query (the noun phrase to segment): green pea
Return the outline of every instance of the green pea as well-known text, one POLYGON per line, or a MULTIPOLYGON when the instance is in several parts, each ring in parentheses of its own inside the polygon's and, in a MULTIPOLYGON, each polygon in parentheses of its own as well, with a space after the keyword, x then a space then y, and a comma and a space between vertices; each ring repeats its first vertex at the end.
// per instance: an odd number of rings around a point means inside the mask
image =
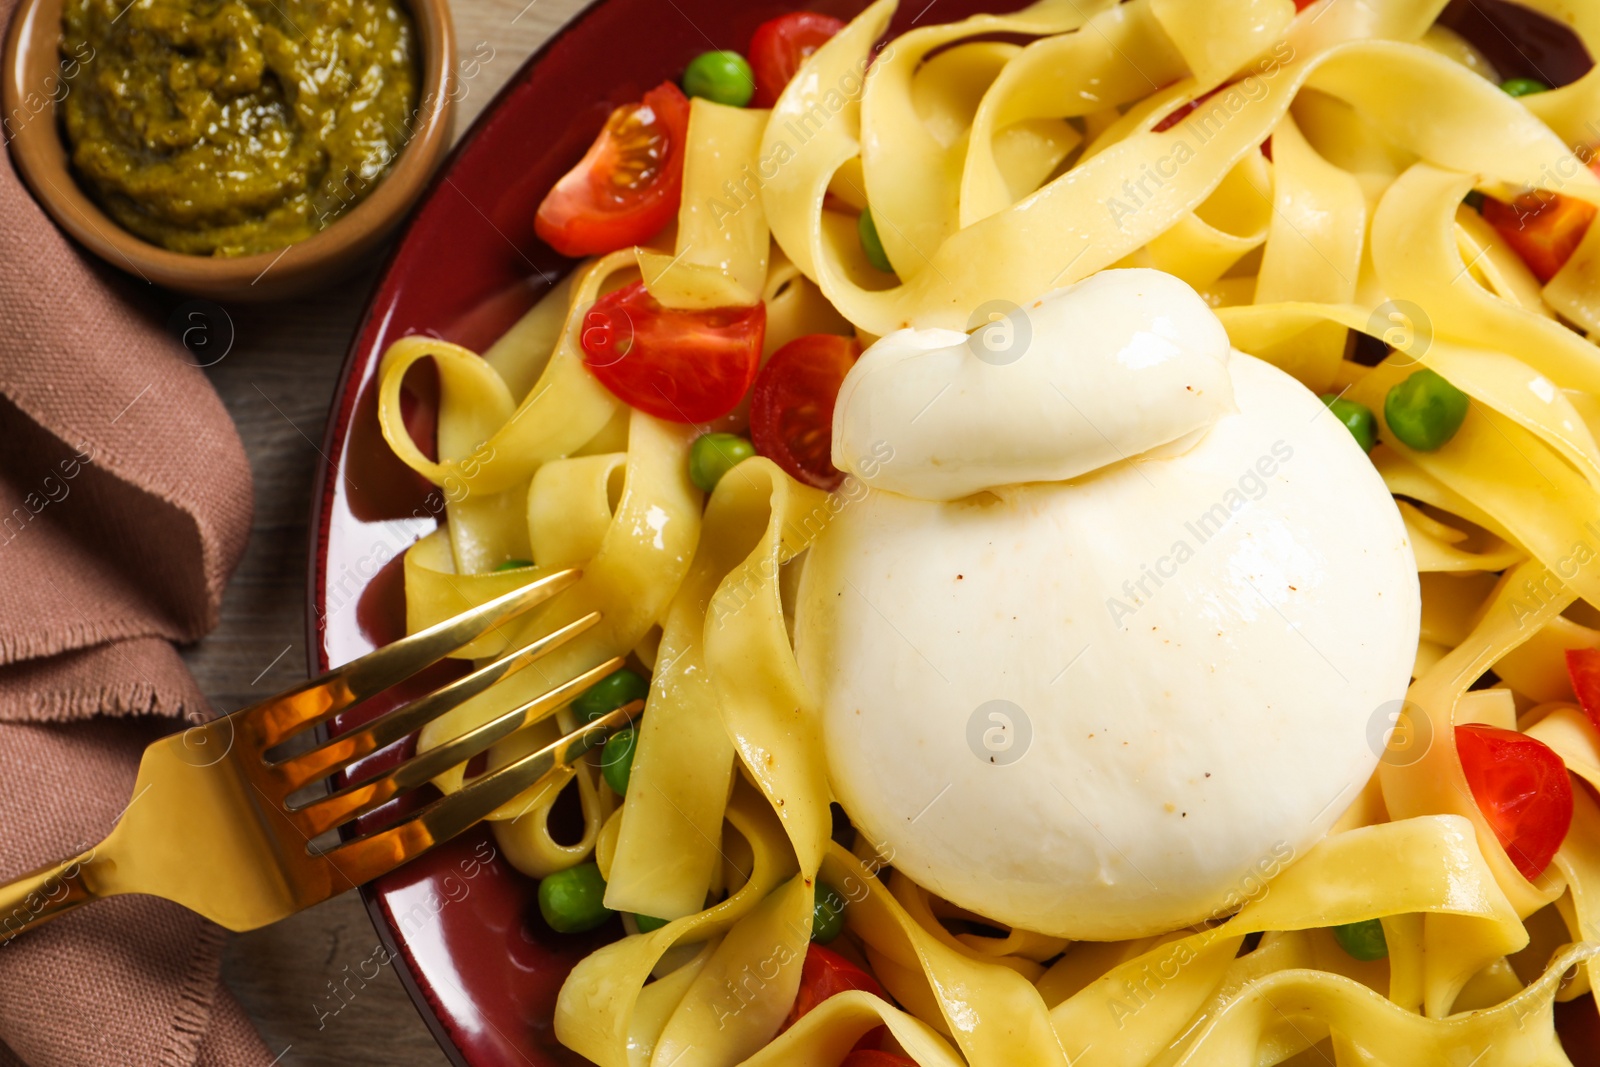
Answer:
POLYGON ((621 668, 602 679, 571 702, 571 707, 581 723, 591 722, 612 711, 636 700, 643 700, 648 693, 649 683, 645 678, 628 668, 621 668))
POLYGON ((812 941, 819 944, 826 944, 837 938, 843 929, 846 902, 840 893, 831 886, 819 880, 814 885, 815 896, 813 926, 811 936, 812 941))
POLYGON ((634 914, 634 921, 639 933, 649 933, 661 928, 668 924, 669 920, 641 914, 634 914))
POLYGON ((620 796, 626 794, 636 749, 637 731, 628 727, 613 734, 606 743, 601 756, 602 776, 613 791, 620 796))
POLYGON ((1485 194, 1477 190, 1472 190, 1467 193, 1463 200, 1466 205, 1474 211, 1481 214, 1484 209, 1486 198, 1485 194))
POLYGON ((876 270, 893 273, 893 268, 884 250, 870 207, 862 211, 858 220, 858 232, 861 246, 868 261, 876 270))
POLYGON ((696 439, 691 448, 689 459, 689 475, 694 485, 706 492, 712 491, 725 474, 740 463, 756 455, 754 445, 746 439, 730 433, 717 432, 705 434, 696 439))
POLYGON ((1353 958, 1362 961, 1374 961, 1387 957, 1388 951, 1384 932, 1380 919, 1372 919, 1333 927, 1332 932, 1343 949, 1353 958))
POLYGON ((613 913, 602 903, 607 886, 595 863, 588 862, 547 876, 538 885, 538 903, 541 914, 550 928, 563 933, 577 933, 591 930, 603 924, 613 913))
POLYGON ((1550 91, 1550 86, 1536 79, 1520 77, 1506 80, 1501 85, 1502 90, 1512 97, 1522 97, 1550 91))
POLYGON ((744 107, 754 94, 754 85, 752 69, 744 57, 735 51, 718 50, 702 53, 689 63, 682 78, 682 86, 686 94, 692 97, 701 97, 717 103, 737 107, 744 107))
POLYGON ((533 560, 513 558, 515 559, 509 559, 498 565, 494 569, 495 573, 528 568, 534 566, 533 560))
POLYGON ((1423 368, 1390 389, 1385 399, 1384 418, 1395 438, 1414 450, 1429 452, 1439 449, 1453 437, 1460 428, 1468 411, 1469 397, 1434 371, 1423 368))
POLYGON ((1364 452, 1370 452, 1377 440, 1376 418, 1371 409, 1357 402, 1346 400, 1333 394, 1324 394, 1320 398, 1336 418, 1347 427, 1364 452))

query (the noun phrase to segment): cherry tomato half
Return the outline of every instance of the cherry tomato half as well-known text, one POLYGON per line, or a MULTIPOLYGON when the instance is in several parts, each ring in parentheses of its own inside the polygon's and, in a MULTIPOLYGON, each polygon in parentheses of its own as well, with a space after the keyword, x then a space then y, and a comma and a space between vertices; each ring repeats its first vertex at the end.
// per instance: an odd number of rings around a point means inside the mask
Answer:
MULTIPOLYGON (((780 1030, 784 1031, 826 999, 847 990, 862 990, 887 1000, 882 988, 872 976, 830 949, 811 943, 807 949, 796 999, 780 1030)), ((875 1049, 883 1036, 884 1028, 875 1026, 854 1047, 862 1051, 875 1049)))
POLYGON ((707 422, 727 414, 737 406, 756 377, 765 330, 765 305, 692 311, 664 308, 639 281, 600 297, 586 315, 580 341, 586 365, 610 392, 633 407, 661 419, 683 423, 707 422))
POLYGON ((678 207, 690 103, 675 83, 665 82, 645 94, 641 102, 616 108, 581 161, 553 187, 538 209, 534 226, 539 237, 562 254, 573 257, 603 254, 646 241, 673 219, 678 207))
POLYGON ((1577 700, 1591 723, 1600 731, 1600 649, 1568 649, 1565 654, 1567 668, 1577 700))
POLYGON ((1455 735, 1458 753, 1473 797, 1518 871, 1531 882, 1546 869, 1566 836, 1574 811, 1570 777, 1561 758, 1544 743, 1520 733, 1476 724, 1456 726, 1455 735))
POLYGON ((915 1061, 905 1056, 873 1049, 867 1050, 858 1049, 850 1053, 840 1064, 839 1067, 917 1067, 915 1061))
POLYGON ((813 12, 800 11, 774 18, 758 27, 750 40, 749 59, 754 73, 755 91, 750 107, 772 108, 784 89, 807 58, 842 29, 845 25, 839 19, 813 12))
POLYGON ((1493 198, 1485 198, 1481 214, 1521 258, 1541 282, 1549 282, 1564 266, 1583 239, 1596 214, 1596 208, 1587 202, 1546 192, 1538 192, 1519 196, 1512 205, 1493 198))
POLYGON ((842 382, 862 350, 855 338, 829 334, 816 334, 799 337, 776 351, 762 368, 752 391, 750 435, 758 453, 768 457, 797 480, 827 491, 837 487, 844 478, 831 462, 832 426, 835 402, 842 382))

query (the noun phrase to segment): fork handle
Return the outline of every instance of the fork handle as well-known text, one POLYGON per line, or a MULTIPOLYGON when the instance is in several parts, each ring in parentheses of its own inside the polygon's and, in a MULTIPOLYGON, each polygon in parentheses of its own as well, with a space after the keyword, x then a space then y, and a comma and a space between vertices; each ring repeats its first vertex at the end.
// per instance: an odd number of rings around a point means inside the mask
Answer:
POLYGON ((85 882, 85 870, 92 861, 94 853, 90 851, 37 869, 0 886, 0 946, 4 946, 26 931, 99 897, 85 882))

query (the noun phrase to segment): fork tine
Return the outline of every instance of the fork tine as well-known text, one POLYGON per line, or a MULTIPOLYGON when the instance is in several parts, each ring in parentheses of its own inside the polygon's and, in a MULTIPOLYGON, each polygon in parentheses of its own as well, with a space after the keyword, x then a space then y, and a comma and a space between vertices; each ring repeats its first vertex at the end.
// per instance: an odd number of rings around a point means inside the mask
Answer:
POLYGON ((465 762, 525 726, 541 720, 625 663, 619 656, 586 671, 567 682, 438 747, 420 753, 385 774, 340 789, 288 813, 308 837, 314 837, 359 816, 432 779, 449 768, 465 762))
POLYGON ((232 717, 249 720, 263 748, 270 747, 395 684, 472 641, 499 624, 571 587, 582 576, 579 570, 568 568, 542 577, 529 584, 461 614, 396 641, 259 704, 234 712, 232 717))
POLYGON ((324 854, 324 858, 349 881, 360 884, 380 876, 472 826, 559 767, 569 765, 637 715, 643 704, 637 701, 602 716, 517 761, 477 779, 459 791, 435 801, 396 826, 346 842, 324 854))
POLYGON ((393 709, 364 726, 338 736, 309 751, 291 757, 274 766, 286 790, 294 790, 319 779, 411 733, 463 703, 593 627, 601 619, 599 612, 594 612, 534 640, 511 653, 409 703, 393 709))

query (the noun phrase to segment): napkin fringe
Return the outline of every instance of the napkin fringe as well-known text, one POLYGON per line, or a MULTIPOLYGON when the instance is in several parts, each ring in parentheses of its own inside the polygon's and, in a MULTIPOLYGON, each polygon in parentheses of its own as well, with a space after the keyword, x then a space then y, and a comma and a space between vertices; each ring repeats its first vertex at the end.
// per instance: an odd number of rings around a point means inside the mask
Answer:
POLYGON ((211 707, 171 645, 158 637, 140 637, 124 641, 104 643, 41 659, 33 659, 0 666, 0 721, 41 723, 154 715, 196 723, 212 718, 211 707))
POLYGON ((210 1023, 218 984, 217 979, 224 934, 220 927, 208 922, 201 927, 179 995, 178 1005, 157 1061, 163 1067, 192 1067, 198 1057, 199 1049, 210 1023))
POLYGON ((203 721, 211 716, 181 703, 171 703, 158 689, 141 682, 134 682, 122 689, 107 688, 92 692, 55 691, 46 693, 34 692, 26 705, 8 705, 0 721, 40 723, 82 721, 100 716, 125 717, 153 715, 195 722, 203 721))
POLYGON ((135 620, 114 620, 108 625, 82 621, 65 622, 54 627, 27 633, 0 633, 0 664, 46 659, 81 650, 149 637, 170 641, 177 639, 177 635, 151 632, 135 620))

